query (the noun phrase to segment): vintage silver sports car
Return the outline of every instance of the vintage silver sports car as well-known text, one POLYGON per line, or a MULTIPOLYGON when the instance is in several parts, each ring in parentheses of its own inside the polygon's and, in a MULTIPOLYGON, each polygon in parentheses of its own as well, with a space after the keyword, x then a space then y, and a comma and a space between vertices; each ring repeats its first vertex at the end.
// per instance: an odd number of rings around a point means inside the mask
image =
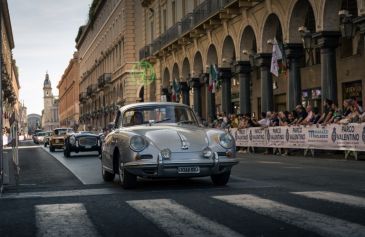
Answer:
POLYGON ((211 176, 212 182, 216 185, 224 185, 228 182, 232 166, 238 163, 235 157, 235 142, 233 137, 224 131, 216 129, 209 129, 199 126, 196 116, 190 107, 177 103, 160 102, 130 104, 119 109, 116 117, 115 126, 112 132, 107 135, 103 144, 101 160, 102 166, 102 176, 105 181, 113 181, 117 173, 124 188, 134 188, 137 183, 137 176, 148 178, 156 177, 167 178, 194 177, 211 176))

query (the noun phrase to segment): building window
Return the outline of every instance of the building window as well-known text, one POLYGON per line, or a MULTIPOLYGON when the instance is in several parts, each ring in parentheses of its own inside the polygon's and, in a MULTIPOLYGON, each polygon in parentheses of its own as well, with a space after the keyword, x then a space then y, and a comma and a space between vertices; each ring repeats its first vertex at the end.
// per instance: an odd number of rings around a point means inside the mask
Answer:
POLYGON ((186 0, 181 0, 182 2, 182 15, 185 16, 186 12, 186 0))
POLYGON ((163 21, 162 19, 163 25, 163 32, 166 32, 167 28, 167 13, 166 9, 163 9, 163 21))
POLYGON ((151 21, 150 31, 151 35, 150 34, 151 43, 153 41, 154 37, 154 21, 151 21))
POLYGON ((172 1, 172 20, 173 26, 176 22, 176 5, 175 1, 172 1))
POLYGON ((302 91, 302 103, 303 107, 310 105, 314 108, 318 107, 320 113, 321 111, 321 88, 310 88, 312 89, 307 89, 302 91))
POLYGON ((356 101, 361 106, 363 105, 362 96, 362 82, 360 79, 359 81, 347 82, 342 84, 342 86, 343 100, 350 99, 352 99, 356 101))

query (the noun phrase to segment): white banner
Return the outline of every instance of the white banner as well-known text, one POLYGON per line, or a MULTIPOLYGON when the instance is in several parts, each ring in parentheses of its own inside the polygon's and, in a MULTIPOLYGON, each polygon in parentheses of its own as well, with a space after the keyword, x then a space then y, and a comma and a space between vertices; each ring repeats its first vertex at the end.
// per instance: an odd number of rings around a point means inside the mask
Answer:
POLYGON ((231 129, 231 134, 236 138, 236 146, 241 147, 263 147, 286 148, 318 149, 339 150, 348 150, 365 151, 365 123, 361 124, 336 125, 320 126, 287 126, 263 128, 258 127, 243 129, 231 129))

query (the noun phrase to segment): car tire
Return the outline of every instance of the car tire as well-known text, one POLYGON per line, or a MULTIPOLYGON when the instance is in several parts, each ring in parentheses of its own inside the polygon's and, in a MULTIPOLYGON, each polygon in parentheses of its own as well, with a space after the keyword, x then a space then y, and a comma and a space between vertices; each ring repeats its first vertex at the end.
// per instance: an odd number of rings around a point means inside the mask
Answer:
POLYGON ((211 175, 211 179, 214 185, 219 186, 223 186, 227 184, 229 180, 231 171, 230 170, 219 174, 211 175))
POLYGON ((120 158, 118 164, 119 176, 120 182, 123 188, 126 189, 132 189, 136 187, 137 183, 137 176, 132 174, 125 169, 120 166, 121 162, 120 158))
POLYGON ((106 170, 105 169, 102 164, 102 176, 104 181, 109 182, 113 181, 115 177, 115 174, 110 172, 106 170))
POLYGON ((54 152, 55 150, 55 148, 50 144, 49 148, 50 152, 54 152))

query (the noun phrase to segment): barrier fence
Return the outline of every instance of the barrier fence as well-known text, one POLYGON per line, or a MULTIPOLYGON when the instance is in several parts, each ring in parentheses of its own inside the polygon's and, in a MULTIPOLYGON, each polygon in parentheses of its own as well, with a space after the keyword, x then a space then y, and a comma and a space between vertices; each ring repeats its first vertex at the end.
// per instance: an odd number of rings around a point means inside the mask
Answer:
POLYGON ((333 124, 325 126, 289 126, 271 127, 265 128, 255 127, 243 129, 238 129, 234 128, 230 130, 231 134, 235 137, 237 147, 255 147, 278 148, 291 148, 308 149, 336 150, 353 151, 365 151, 365 123, 360 124, 353 124, 341 125, 333 124))

